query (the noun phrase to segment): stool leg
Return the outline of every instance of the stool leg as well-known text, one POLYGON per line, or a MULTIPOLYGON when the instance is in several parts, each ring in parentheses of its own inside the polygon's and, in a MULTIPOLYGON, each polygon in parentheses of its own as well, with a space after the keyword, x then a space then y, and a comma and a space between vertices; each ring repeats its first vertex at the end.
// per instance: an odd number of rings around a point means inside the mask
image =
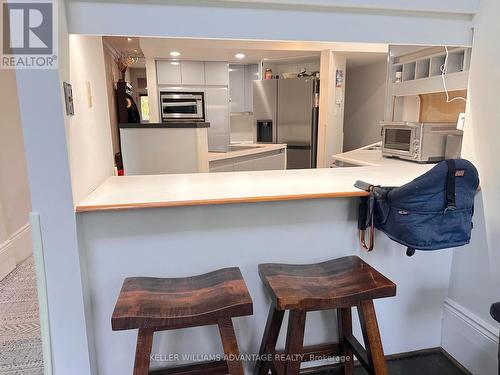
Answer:
POLYGON ((154 330, 148 329, 139 329, 138 334, 134 367, 133 375, 148 375, 149 371, 150 359, 151 354, 154 330))
POLYGON ((373 300, 364 300, 359 303, 357 307, 365 344, 369 364, 371 368, 370 374, 377 375, 387 375, 387 365, 385 359, 376 316, 373 300))
POLYGON ((284 315, 284 311, 276 309, 276 304, 273 302, 271 305, 259 352, 259 357, 257 360, 254 371, 254 375, 268 375, 270 362, 260 360, 264 355, 269 354, 267 347, 275 349, 278 338, 284 315))
POLYGON ((353 366, 354 360, 352 351, 349 346, 350 345, 346 344, 344 336, 352 334, 352 317, 351 308, 350 307, 346 308, 341 308, 337 309, 338 331, 339 338, 339 342, 342 346, 342 351, 343 355, 346 359, 343 366, 344 371, 343 374, 346 375, 352 375, 353 371, 353 366))
POLYGON ((300 371, 301 358, 303 347, 304 332, 305 328, 306 312, 305 310, 290 310, 285 348, 285 354, 287 357, 287 361, 285 367, 285 375, 298 375, 300 371))
POLYGON ((230 375, 244 375, 243 369, 241 361, 239 357, 240 355, 234 329, 231 318, 226 318, 219 320, 218 325, 221 338, 223 346, 224 352, 227 358, 227 364, 230 375))

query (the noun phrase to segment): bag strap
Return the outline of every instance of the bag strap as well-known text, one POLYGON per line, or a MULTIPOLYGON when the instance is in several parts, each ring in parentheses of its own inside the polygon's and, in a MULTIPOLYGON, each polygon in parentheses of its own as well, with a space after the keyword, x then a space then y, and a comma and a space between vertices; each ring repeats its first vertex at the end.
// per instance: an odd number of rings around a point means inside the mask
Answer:
POLYGON ((455 182, 456 184, 456 167, 454 158, 446 160, 448 168, 447 180, 446 189, 446 203, 445 214, 448 210, 452 210, 456 209, 455 182))

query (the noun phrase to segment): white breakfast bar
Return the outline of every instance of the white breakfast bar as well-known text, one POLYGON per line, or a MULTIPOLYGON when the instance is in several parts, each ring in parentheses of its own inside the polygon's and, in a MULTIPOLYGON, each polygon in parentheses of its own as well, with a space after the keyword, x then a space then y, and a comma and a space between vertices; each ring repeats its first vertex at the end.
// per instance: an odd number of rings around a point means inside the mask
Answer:
MULTIPOLYGON (((111 331, 111 314, 124 278, 132 276, 177 277, 196 275, 220 268, 234 266, 240 267, 252 297, 254 305, 254 315, 235 319, 235 328, 242 354, 257 353, 264 328, 270 300, 258 276, 257 265, 265 262, 312 263, 349 255, 358 255, 397 284, 397 297, 375 301, 385 353, 390 354, 440 346, 443 302, 447 295, 452 255, 451 251, 420 252, 410 259, 405 254, 405 249, 377 232, 374 252, 364 254, 359 247, 356 228, 358 197, 365 194, 352 186, 359 179, 384 185, 400 185, 427 171, 432 166, 405 163, 392 166, 202 174, 112 177, 76 206, 79 243, 89 339, 98 375, 132 374, 137 331, 111 331)), ((206 359, 201 354, 221 353, 222 349, 216 325, 161 333, 155 335, 152 367, 163 367, 177 364, 168 354, 188 355, 190 359, 206 359)), ((308 314, 305 344, 333 341, 336 328, 333 311, 325 311, 308 314)), ((250 374, 252 363, 246 363, 246 373, 250 374)), ((359 337, 359 327, 355 321, 355 334, 359 337)))

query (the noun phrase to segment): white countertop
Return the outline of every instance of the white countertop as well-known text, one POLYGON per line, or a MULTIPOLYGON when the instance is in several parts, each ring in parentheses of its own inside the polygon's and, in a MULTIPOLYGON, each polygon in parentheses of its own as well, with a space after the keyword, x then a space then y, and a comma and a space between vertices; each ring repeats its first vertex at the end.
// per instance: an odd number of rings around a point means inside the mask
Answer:
POLYGON ((285 149, 287 144, 249 144, 244 143, 240 144, 233 144, 230 146, 252 147, 239 150, 235 150, 227 152, 209 152, 208 161, 214 161, 223 160, 257 154, 262 153, 270 152, 271 151, 285 149))
POLYGON ((381 149, 372 149, 380 146, 380 142, 365 146, 364 146, 364 147, 332 156, 332 161, 339 161, 355 165, 364 166, 385 166, 408 165, 413 165, 417 163, 396 158, 387 158, 382 156, 381 149))
POLYGON ((392 166, 337 168, 240 172, 134 176, 109 177, 103 184, 77 205, 76 212, 179 206, 201 205, 288 200, 361 196, 367 193, 354 187, 355 180, 362 180, 379 185, 398 186, 410 181, 430 169, 434 165, 422 165, 411 162, 392 166))

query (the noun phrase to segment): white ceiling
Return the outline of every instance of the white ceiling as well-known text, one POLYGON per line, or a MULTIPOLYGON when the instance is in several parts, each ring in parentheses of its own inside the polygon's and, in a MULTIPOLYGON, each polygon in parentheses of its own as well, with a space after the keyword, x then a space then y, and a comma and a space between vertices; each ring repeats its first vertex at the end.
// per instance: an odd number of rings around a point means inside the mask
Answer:
MULTIPOLYGON (((147 58, 162 59, 171 59, 170 52, 177 51, 182 54, 177 59, 184 60, 213 61, 227 61, 233 63, 256 63, 261 60, 267 59, 272 60, 285 60, 296 61, 319 58, 321 51, 327 49, 346 54, 349 66, 355 67, 387 58, 388 44, 362 43, 305 42, 280 41, 234 40, 210 39, 168 38, 138 38, 116 37, 103 37, 110 44, 118 51, 140 54, 147 58), (235 58, 236 53, 245 53, 245 57, 242 61, 235 58)), ((140 62, 134 67, 142 67, 144 63, 140 62)))

